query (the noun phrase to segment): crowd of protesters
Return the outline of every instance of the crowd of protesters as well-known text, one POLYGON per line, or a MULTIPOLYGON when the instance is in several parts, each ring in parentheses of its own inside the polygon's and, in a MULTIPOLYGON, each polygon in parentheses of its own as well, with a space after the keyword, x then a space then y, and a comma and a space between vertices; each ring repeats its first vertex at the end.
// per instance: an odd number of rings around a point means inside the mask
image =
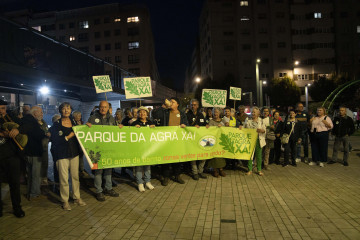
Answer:
MULTIPOLYGON (((68 199, 73 198, 75 205, 86 206, 80 195, 80 178, 94 176, 95 197, 99 201, 105 201, 107 196, 116 197, 120 196, 113 188, 112 169, 101 169, 93 170, 92 174, 85 172, 83 153, 71 127, 86 124, 89 128, 93 125, 104 125, 117 126, 121 129, 125 126, 133 126, 138 128, 147 127, 178 126, 182 128, 189 127, 223 127, 256 129, 258 135, 252 160, 247 161, 219 158, 179 163, 172 163, 153 166, 138 166, 131 169, 139 191, 144 192, 146 188, 150 190, 155 189, 151 182, 152 176, 152 170, 163 186, 167 186, 171 180, 182 184, 186 183, 181 176, 188 166, 190 176, 196 181, 207 178, 206 171, 216 177, 226 177, 225 168, 246 168, 246 175, 251 175, 254 167, 259 176, 265 175, 263 170, 269 170, 271 164, 281 165, 286 168, 289 164, 296 167, 299 162, 324 167, 326 163, 330 164, 338 162, 339 146, 343 145, 344 153, 342 164, 348 166, 350 143, 349 138, 355 131, 354 120, 346 115, 346 108, 341 106, 337 115, 332 119, 326 113, 326 108, 318 107, 314 117, 305 111, 302 103, 298 103, 295 108, 290 108, 285 116, 281 117, 280 112, 275 109, 253 107, 250 114, 245 113, 245 107, 240 105, 237 112, 230 107, 220 108, 200 108, 199 100, 193 99, 184 112, 179 109, 180 101, 175 97, 165 101, 162 106, 154 109, 143 107, 127 109, 117 109, 113 117, 111 105, 106 101, 101 101, 99 106, 95 107, 88 119, 78 111, 74 111, 69 103, 62 103, 59 107, 59 114, 54 115, 52 119, 52 127, 48 128, 43 118, 42 108, 38 106, 29 107, 24 105, 22 116, 15 116, 7 113, 7 103, 0 99, 0 182, 7 182, 10 187, 10 193, 14 215, 20 218, 26 216, 21 207, 20 184, 20 178, 22 174, 21 166, 23 162, 26 167, 27 187, 26 198, 30 201, 35 200, 41 197, 41 184, 47 184, 48 158, 48 144, 51 143, 51 153, 54 164, 54 181, 59 184, 59 193, 63 210, 72 210, 68 199), (328 161, 328 147, 329 133, 335 136, 335 140, 332 159, 328 161), (26 135, 28 143, 22 148, 20 142, 26 135), (69 172, 71 180, 72 192, 69 185, 69 172), (309 159, 309 141, 312 155, 309 159), (15 124, 9 129, 9 122, 15 124), (302 148, 305 155, 301 159, 302 148)), ((3 213, 3 207, 0 188, 0 218, 3 213)))

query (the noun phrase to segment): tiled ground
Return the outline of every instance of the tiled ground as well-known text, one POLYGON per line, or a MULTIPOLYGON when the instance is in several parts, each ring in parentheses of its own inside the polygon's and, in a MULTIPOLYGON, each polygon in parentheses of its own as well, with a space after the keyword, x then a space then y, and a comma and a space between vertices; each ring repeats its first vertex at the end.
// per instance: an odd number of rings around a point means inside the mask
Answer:
POLYGON ((83 187, 81 193, 88 206, 82 207, 71 204, 73 209, 69 212, 63 211, 60 206, 56 195, 50 194, 45 198, 32 203, 23 198, 23 207, 27 216, 22 219, 15 218, 11 213, 9 194, 5 197, 5 208, 4 215, 0 220, 0 239, 164 239, 295 239, 360 239, 360 136, 352 139, 354 150, 351 154, 350 167, 344 167, 340 164, 328 165, 323 168, 301 164, 296 168, 291 166, 284 168, 280 166, 271 165, 271 170, 265 171, 265 175, 261 177, 255 174, 246 177, 242 171, 227 171, 227 177, 217 179, 210 176, 207 180, 195 181, 184 175, 187 184, 181 185, 173 182, 167 187, 161 186, 158 180, 154 180, 155 190, 141 193, 136 190, 134 183, 124 179, 115 189, 120 193, 120 198, 109 198, 103 203, 97 202, 92 194, 93 188, 89 190, 83 187))

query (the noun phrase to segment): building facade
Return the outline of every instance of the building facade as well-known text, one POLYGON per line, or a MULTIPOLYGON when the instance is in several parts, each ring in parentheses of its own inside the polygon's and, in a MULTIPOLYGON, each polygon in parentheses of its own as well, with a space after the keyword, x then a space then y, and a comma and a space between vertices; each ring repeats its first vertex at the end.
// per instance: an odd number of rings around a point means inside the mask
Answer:
POLYGON ((204 4, 199 22, 199 58, 191 58, 195 60, 200 59, 200 72, 201 78, 220 83, 232 81, 233 85, 243 88, 243 92, 257 92, 256 71, 256 65, 258 65, 259 73, 259 82, 263 83, 273 78, 288 76, 293 79, 303 92, 305 87, 315 81, 321 76, 328 76, 333 73, 346 74, 352 78, 360 77, 360 3, 355 0, 251 0, 246 1, 234 0, 207 0, 204 4))
MULTIPOLYGON (((106 62, 116 65, 138 76, 150 76, 153 81, 159 81, 159 75, 155 58, 155 54, 153 38, 149 12, 145 6, 131 4, 127 5, 115 3, 84 8, 59 11, 36 13, 29 11, 18 11, 5 14, 10 19, 31 27, 62 42, 69 44, 77 48, 81 51, 90 53, 102 59, 106 62)), ((113 75, 116 69, 109 67, 106 70, 106 74, 113 75)))

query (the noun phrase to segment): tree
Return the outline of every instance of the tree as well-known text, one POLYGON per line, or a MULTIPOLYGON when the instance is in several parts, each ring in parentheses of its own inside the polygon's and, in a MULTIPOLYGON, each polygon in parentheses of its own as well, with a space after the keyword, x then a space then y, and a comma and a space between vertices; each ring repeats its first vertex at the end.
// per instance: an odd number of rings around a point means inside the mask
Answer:
MULTIPOLYGON (((344 84, 352 80, 346 75, 337 74, 333 74, 328 78, 322 76, 312 84, 309 88, 309 93, 312 99, 316 102, 324 101, 335 89, 344 84)), ((359 100, 360 102, 360 96, 359 83, 346 89, 335 99, 333 107, 337 107, 343 105, 350 108, 354 110, 358 105, 359 100)), ((334 95, 328 100, 331 101, 335 95, 334 95)))
POLYGON ((320 76, 318 80, 314 81, 314 82, 309 89, 309 94, 311 97, 313 101, 317 102, 324 101, 332 91, 336 89, 335 80, 335 78, 332 78, 328 79, 324 76, 320 76))
POLYGON ((287 77, 283 77, 285 78, 275 78, 271 80, 269 85, 265 90, 269 95, 271 100, 271 104, 274 105, 283 107, 295 105, 300 99, 301 92, 300 89, 291 78, 287 77))

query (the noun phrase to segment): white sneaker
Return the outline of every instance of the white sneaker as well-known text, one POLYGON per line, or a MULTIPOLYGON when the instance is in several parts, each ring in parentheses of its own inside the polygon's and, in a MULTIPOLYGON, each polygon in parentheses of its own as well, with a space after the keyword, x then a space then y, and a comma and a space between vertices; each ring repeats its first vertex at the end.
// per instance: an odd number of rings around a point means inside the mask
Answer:
POLYGON ((64 202, 62 208, 63 206, 63 209, 67 211, 71 211, 71 208, 68 202, 64 202))
POLYGON ((322 167, 324 167, 324 163, 322 162, 320 162, 319 166, 322 167))
POLYGON ((296 163, 297 163, 301 162, 301 158, 296 158, 296 163))
POLYGON ((148 182, 145 184, 148 189, 153 190, 154 188, 154 186, 150 183, 152 182, 148 182))
POLYGON ((311 166, 315 166, 316 164, 316 163, 312 161, 308 164, 311 166))
POLYGON ((143 184, 139 184, 138 186, 138 190, 141 192, 145 192, 145 189, 143 184))
POLYGON ((86 203, 80 198, 81 199, 77 199, 73 202, 76 204, 80 206, 86 206, 86 203))

